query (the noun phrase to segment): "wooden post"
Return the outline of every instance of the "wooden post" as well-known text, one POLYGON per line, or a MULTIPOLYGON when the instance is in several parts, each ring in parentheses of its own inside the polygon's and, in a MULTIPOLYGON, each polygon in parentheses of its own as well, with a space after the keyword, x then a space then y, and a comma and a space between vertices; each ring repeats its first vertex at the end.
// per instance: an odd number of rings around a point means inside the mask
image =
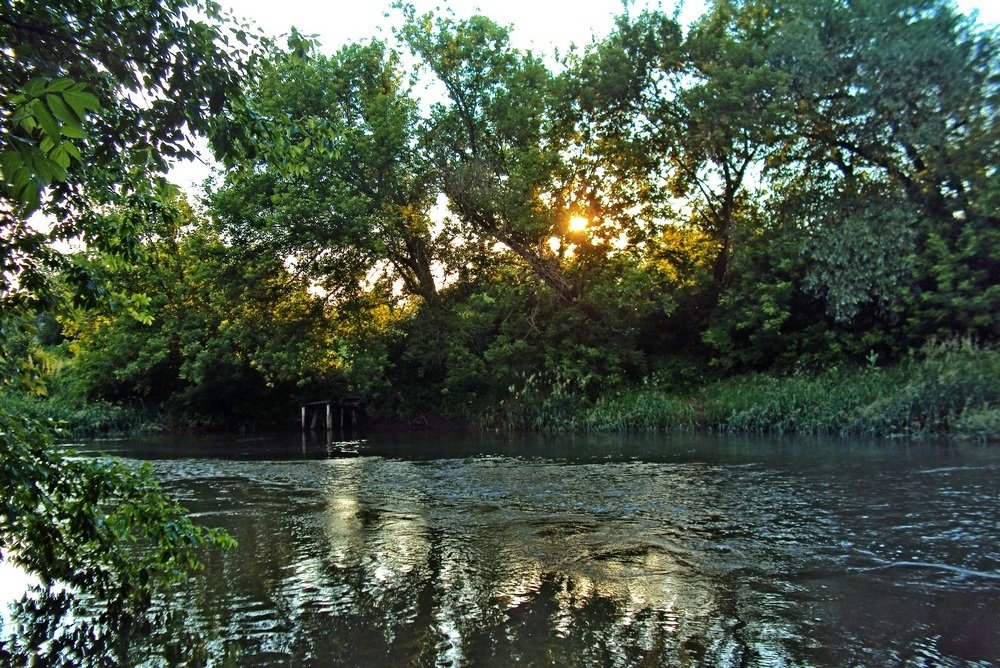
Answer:
POLYGON ((306 406, 302 405, 301 408, 301 428, 304 433, 306 426, 306 410, 307 412, 306 406))
POLYGON ((326 402, 326 428, 328 433, 332 431, 332 425, 333 427, 332 418, 332 402, 326 402))

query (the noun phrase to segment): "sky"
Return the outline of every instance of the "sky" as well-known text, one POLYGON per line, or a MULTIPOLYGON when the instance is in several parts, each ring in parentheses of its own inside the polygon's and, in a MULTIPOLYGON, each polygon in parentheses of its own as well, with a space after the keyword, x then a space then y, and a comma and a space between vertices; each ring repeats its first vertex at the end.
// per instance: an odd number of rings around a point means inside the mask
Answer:
MULTIPOLYGON (((419 13, 442 7, 452 8, 459 18, 481 12, 499 23, 513 25, 515 44, 547 51, 554 47, 565 49, 571 42, 581 46, 589 43, 591 36, 607 34, 612 26, 614 16, 621 13, 623 0, 410 0, 419 13)), ((399 12, 389 9, 389 0, 320 1, 314 0, 220 0, 221 4, 237 14, 253 19, 270 34, 284 34, 294 25, 300 32, 318 35, 325 48, 332 51, 348 40, 378 35, 380 28, 386 37, 399 12)), ((957 5, 964 13, 978 8, 982 22, 1000 24, 1000 2, 996 0, 958 0, 957 5)), ((667 10, 680 3, 682 21, 696 17, 704 7, 704 0, 684 0, 679 3, 665 0, 661 3, 667 10)), ((657 0, 632 0, 635 7, 658 6, 657 0)))
MULTIPOLYGON (((549 51, 553 46, 564 50, 571 42, 581 46, 589 43, 591 35, 603 35, 611 30, 614 16, 622 12, 622 0, 411 0, 418 13, 445 8, 452 9, 459 18, 478 13, 488 16, 499 23, 513 25, 515 45, 549 51)), ((220 0, 221 4, 235 13, 253 19, 268 32, 275 34, 287 33, 293 24, 300 32, 318 35, 325 50, 331 51, 349 40, 380 35, 389 38, 392 25, 398 23, 400 12, 390 8, 389 0, 365 0, 324 2, 315 0, 220 0)), ((702 5, 702 0, 685 0, 682 6, 695 15, 702 5)), ((636 6, 651 4, 648 0, 637 0, 636 6)), ((669 0, 664 6, 674 6, 669 0)))
MULTIPOLYGON (((622 0, 410 0, 419 13, 448 7, 460 18, 480 12, 499 23, 513 26, 512 39, 516 46, 545 54, 558 50, 564 52, 573 44, 580 47, 588 45, 593 37, 607 34, 613 26, 615 16, 622 12, 622 0)), ((390 0, 218 0, 225 10, 252 21, 270 35, 286 34, 294 25, 302 34, 316 34, 324 51, 331 52, 349 41, 371 37, 391 38, 391 27, 399 22, 400 11, 390 9, 390 0)), ((209 175, 210 169, 207 164, 195 162, 177 165, 171 173, 172 180, 186 188, 195 189, 209 175)), ((962 12, 979 11, 980 20, 987 24, 1000 25, 1000 0, 958 0, 956 4, 962 12)), ((687 22, 698 16, 704 7, 703 0, 680 0, 680 19, 687 22)), ((636 8, 661 5, 655 0, 632 0, 636 8)), ((678 3, 665 0, 662 4, 668 11, 678 3)))

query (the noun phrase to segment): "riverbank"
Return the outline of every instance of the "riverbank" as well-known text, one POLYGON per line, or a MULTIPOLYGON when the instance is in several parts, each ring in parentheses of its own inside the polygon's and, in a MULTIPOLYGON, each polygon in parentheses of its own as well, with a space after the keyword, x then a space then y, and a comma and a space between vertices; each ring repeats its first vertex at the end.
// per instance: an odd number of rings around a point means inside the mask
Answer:
MULTIPOLYGON (((765 372, 735 376, 685 393, 651 381, 591 400, 563 387, 516 396, 474 418, 451 420, 422 416, 417 420, 384 416, 374 421, 407 429, 435 429, 455 425, 555 432, 668 432, 700 430, 734 434, 766 433, 887 438, 950 438, 1000 442, 1000 351, 963 341, 954 341, 928 347, 899 364, 881 368, 873 363, 861 368, 831 368, 822 373, 781 375, 765 372)), ((186 416, 182 421, 150 408, 66 399, 1 395, 0 399, 12 413, 53 421, 69 439, 171 432, 233 432, 235 422, 220 426, 186 416)), ((266 430, 288 426, 264 424, 251 427, 266 430)))
POLYGON ((1000 351, 960 341, 930 346, 901 364, 888 367, 832 368, 821 374, 776 375, 764 373, 736 376, 689 393, 678 393, 650 382, 589 403, 573 396, 518 407, 515 413, 522 426, 544 431, 629 432, 704 430, 726 433, 766 433, 908 438, 948 437, 984 441, 1000 441, 1000 351))

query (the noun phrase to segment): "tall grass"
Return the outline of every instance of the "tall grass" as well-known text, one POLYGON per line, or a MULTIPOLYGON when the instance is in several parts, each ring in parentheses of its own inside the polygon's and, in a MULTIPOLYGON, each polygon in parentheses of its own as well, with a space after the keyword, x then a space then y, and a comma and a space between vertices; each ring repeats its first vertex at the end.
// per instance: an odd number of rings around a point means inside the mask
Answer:
POLYGON ((644 432, 692 430, 698 426, 699 418, 699 409, 694 401, 670 395, 647 386, 632 392, 622 394, 609 399, 601 398, 581 415, 579 422, 582 429, 589 431, 606 432, 611 431, 644 432))
POLYGON ((761 373, 736 377, 704 387, 691 395, 678 395, 649 383, 591 403, 561 384, 556 393, 545 398, 536 390, 511 403, 510 425, 525 426, 545 431, 668 431, 702 429, 731 433, 780 433, 900 437, 952 436, 982 440, 1000 440, 1000 350, 979 346, 966 339, 930 344, 904 362, 884 369, 871 364, 864 368, 832 369, 820 374, 780 376, 761 373))
POLYGON ((51 424, 55 427, 60 437, 73 439, 133 435, 158 430, 158 425, 146 411, 117 405, 102 401, 72 401, 60 396, 52 397, 39 397, 16 393, 0 393, 0 404, 9 414, 20 415, 51 424))

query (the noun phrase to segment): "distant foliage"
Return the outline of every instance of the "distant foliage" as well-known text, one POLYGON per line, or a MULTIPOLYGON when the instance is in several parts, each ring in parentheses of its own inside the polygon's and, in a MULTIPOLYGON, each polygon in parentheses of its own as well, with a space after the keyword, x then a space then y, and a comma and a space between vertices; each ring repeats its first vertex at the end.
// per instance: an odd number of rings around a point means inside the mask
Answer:
POLYGON ((252 425, 256 421, 266 421, 265 406, 271 406, 271 419, 288 418, 294 411, 294 397, 329 391, 330 382, 336 382, 339 360, 321 299, 308 293, 308 284, 270 256, 258 257, 227 247, 216 234, 200 222, 183 200, 166 200, 162 206, 175 209, 168 223, 154 228, 140 245, 136 262, 127 266, 96 255, 89 260, 93 271, 102 276, 103 284, 127 303, 142 301, 141 306, 104 313, 80 308, 61 317, 72 361, 59 375, 57 382, 74 386, 77 393, 98 403, 89 403, 90 410, 106 401, 130 406, 132 415, 143 406, 158 412, 168 426, 252 425))
MULTIPOLYGON (((665 428, 676 424, 830 430, 850 413, 859 433, 931 433, 990 421, 954 407, 936 422, 919 407, 931 389, 914 387, 871 414, 923 415, 875 425, 852 403, 840 417, 808 414, 806 406, 842 391, 828 376, 833 367, 849 379, 876 358, 885 369, 906 369, 928 342, 967 337, 989 348, 1000 336, 1000 179, 994 166, 1000 163, 1000 50, 994 33, 941 0, 755 0, 714 2, 687 27, 663 10, 622 11, 610 33, 552 59, 517 47, 509 29, 482 15, 424 14, 400 1, 397 32, 378 40, 358 39, 329 53, 302 32, 257 42, 206 4, 203 19, 151 34, 139 10, 124 11, 115 26, 107 13, 34 3, 23 5, 39 31, 6 21, 3 35, 37 55, 64 30, 85 45, 101 31, 138 42, 138 55, 97 49, 76 73, 17 60, 5 104, 5 191, 21 217, 31 208, 67 215, 48 236, 8 224, 7 297, 75 295, 75 309, 47 313, 64 327, 58 376, 77 395, 197 427, 279 417, 298 399, 358 393, 373 415, 426 421, 429 416, 540 428, 665 428), (149 176, 185 150, 178 134, 187 127, 205 131, 224 169, 208 190, 204 213, 178 218, 179 200, 149 176), (723 405, 739 405, 757 378, 762 403, 720 418, 709 402, 665 401, 713 384, 723 405), (50 241, 83 234, 88 252, 55 258, 50 241), (148 109, 122 93, 141 85, 159 87, 148 109), (185 49, 203 56, 187 78, 185 49), (774 378, 790 378, 793 394, 770 387, 774 378)), ((148 8, 150 21, 173 21, 190 3, 174 0, 148 8)), ((39 381, 54 376, 27 355, 23 369, 39 381)))

